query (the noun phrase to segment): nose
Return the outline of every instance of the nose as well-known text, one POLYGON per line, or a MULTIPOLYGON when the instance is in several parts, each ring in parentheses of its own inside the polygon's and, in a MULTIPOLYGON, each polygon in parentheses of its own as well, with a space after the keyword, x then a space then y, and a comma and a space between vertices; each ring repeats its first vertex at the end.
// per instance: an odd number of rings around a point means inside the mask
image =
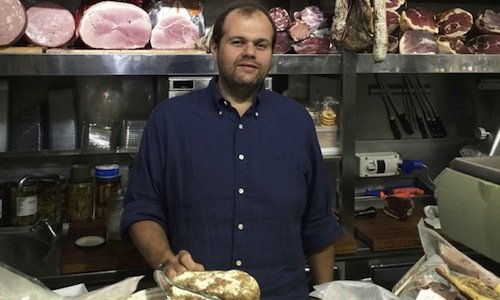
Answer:
POLYGON ((243 51, 243 55, 249 57, 253 57, 255 56, 256 48, 254 44, 252 43, 247 43, 244 48, 243 51))

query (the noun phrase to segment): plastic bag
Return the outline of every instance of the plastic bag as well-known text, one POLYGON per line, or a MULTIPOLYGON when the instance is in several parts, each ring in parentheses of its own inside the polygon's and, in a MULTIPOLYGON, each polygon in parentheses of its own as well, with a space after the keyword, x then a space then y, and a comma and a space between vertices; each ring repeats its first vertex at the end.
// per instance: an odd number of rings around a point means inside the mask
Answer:
MULTIPOLYGON (((456 274, 461 274, 477 278, 489 286, 494 287, 500 284, 500 279, 492 273, 470 258, 458 250, 442 237, 434 230, 425 226, 423 219, 421 219, 418 225, 420 238, 425 255, 407 272, 393 288, 393 293, 403 299, 416 299, 420 291, 428 288, 433 285, 449 286, 446 280, 439 275, 435 270, 437 266, 443 266, 456 274)), ((452 287, 449 291, 456 291, 452 287)))
POLYGON ((61 296, 49 289, 37 279, 24 274, 0 262, 0 299, 45 300, 99 300, 97 299, 118 300, 127 299, 136 289, 139 282, 143 276, 130 277, 114 284, 107 286, 79 296, 61 296))
POLYGON ((373 300, 397 300, 399 298, 389 291, 382 287, 370 282, 342 280, 337 280, 339 281, 334 281, 315 286, 315 291, 311 292, 309 295, 323 300, 350 299, 348 300, 364 300, 368 299, 373 300))

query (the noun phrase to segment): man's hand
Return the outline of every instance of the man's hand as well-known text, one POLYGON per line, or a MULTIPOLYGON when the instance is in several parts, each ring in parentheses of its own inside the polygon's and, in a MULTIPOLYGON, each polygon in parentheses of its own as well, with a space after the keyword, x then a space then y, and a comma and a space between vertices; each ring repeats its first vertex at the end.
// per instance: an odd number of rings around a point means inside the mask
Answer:
POLYGON ((170 278, 176 277, 174 276, 185 271, 203 271, 205 270, 203 265, 198 263, 194 261, 190 253, 185 250, 181 250, 175 255, 161 263, 160 269, 170 278))

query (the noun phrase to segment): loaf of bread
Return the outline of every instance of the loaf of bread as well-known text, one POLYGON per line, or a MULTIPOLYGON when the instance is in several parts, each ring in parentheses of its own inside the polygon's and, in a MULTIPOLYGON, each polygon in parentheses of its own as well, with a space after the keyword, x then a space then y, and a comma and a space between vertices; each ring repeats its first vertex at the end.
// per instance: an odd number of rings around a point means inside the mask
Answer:
MULTIPOLYGON (((243 271, 237 270, 231 270, 227 271, 206 271, 200 272, 188 271, 181 273, 171 279, 175 284, 192 291, 201 292, 206 295, 215 296, 220 299, 229 300, 256 300, 260 299, 260 289, 256 280, 249 274, 243 271)), ((168 293, 171 300, 205 300, 206 298, 176 287, 174 286, 168 293)))

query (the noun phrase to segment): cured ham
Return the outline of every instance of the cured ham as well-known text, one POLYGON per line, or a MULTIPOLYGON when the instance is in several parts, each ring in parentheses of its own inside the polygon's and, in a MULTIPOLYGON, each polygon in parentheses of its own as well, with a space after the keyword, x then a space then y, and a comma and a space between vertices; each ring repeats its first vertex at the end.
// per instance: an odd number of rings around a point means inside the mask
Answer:
POLYGON ((303 9, 299 11, 294 12, 293 16, 296 21, 301 21, 305 23, 308 27, 310 31, 314 31, 320 28, 324 27, 326 20, 324 15, 322 11, 316 6, 308 6, 303 9))
POLYGON ((148 43, 151 37, 152 27, 150 19, 147 13, 141 8, 133 4, 111 1, 104 1, 95 4, 88 8, 83 14, 78 27, 78 32, 81 39, 85 44, 92 48, 109 49, 136 49, 145 47, 148 43))
POLYGON ((425 30, 431 33, 436 34, 440 31, 439 30, 435 20, 433 12, 425 8, 418 7, 416 8, 410 8, 402 11, 401 16, 400 27, 403 31, 414 30, 425 30))
POLYGON ((439 50, 438 47, 435 36, 428 31, 424 30, 410 30, 404 32, 400 40, 399 45, 399 52, 402 54, 437 54, 439 50))
POLYGON ((467 42, 467 45, 471 51, 471 52, 481 54, 500 54, 500 35, 494 34, 486 34, 480 35, 475 37, 467 42))
POLYGON ((64 45, 71 41, 75 34, 75 20, 73 15, 67 8, 55 3, 46 1, 42 1, 30 6, 27 10, 27 27, 25 33, 26 38, 33 44, 44 47, 59 47, 64 45))
POLYGON ((477 18, 475 23, 478 29, 484 33, 494 33, 499 34, 500 32, 500 13, 495 13, 493 10, 487 9, 482 12, 480 12, 477 18))
POLYGON ((399 26, 400 21, 400 17, 401 17, 399 13, 395 11, 387 10, 386 13, 387 33, 390 34, 394 32, 399 26))
POLYGON ((401 6, 405 4, 407 2, 404 0, 386 0, 386 9, 389 10, 393 11, 398 10, 401 6))
POLYGON ((468 33, 471 29, 473 25, 473 17, 471 13, 463 9, 459 8, 454 8, 445 11, 437 15, 436 20, 439 29, 439 33, 446 36, 451 37, 458 37, 463 36, 468 33))
POLYGON ((27 18, 25 9, 22 3, 18 0, 4 0, 0 2, 0 46, 8 46, 14 44, 24 34, 27 23, 27 18))
POLYGON ((444 36, 438 36, 437 40, 436 41, 439 49, 439 53, 444 54, 469 54, 471 53, 469 49, 461 38, 444 36))

